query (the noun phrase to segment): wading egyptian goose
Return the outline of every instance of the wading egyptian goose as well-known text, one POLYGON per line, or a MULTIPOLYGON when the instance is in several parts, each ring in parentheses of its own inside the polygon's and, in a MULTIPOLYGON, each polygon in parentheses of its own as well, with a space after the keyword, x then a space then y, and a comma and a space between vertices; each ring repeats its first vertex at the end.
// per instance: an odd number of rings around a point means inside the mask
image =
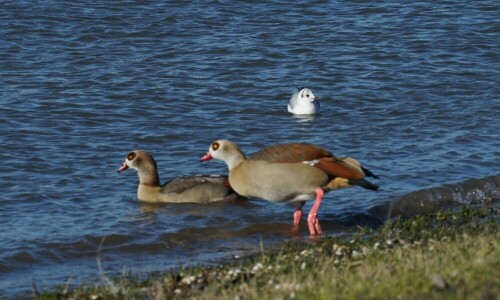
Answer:
POLYGON ((160 184, 156 161, 148 152, 141 150, 134 150, 127 155, 124 162, 118 171, 119 173, 130 168, 137 170, 139 178, 139 184, 137 194, 139 200, 145 202, 157 203, 162 202, 167 203, 206 203, 236 198, 237 196, 229 187, 228 178, 225 176, 215 176, 195 175, 176 178, 160 186, 160 184))
POLYGON ((225 140, 220 140, 211 144, 207 153, 200 159, 204 162, 213 158, 223 160, 229 168, 229 181, 231 186, 238 194, 248 197, 256 197, 276 202, 283 202, 296 203, 292 232, 297 233, 302 213, 302 207, 305 201, 315 197, 315 201, 307 217, 309 230, 311 235, 321 234, 322 230, 317 217, 318 210, 325 193, 337 189, 357 185, 372 190, 377 190, 378 186, 364 179, 365 176, 377 177, 372 173, 361 166, 355 158, 337 158, 330 152, 320 147, 309 144, 285 144, 268 147, 246 159, 241 150, 232 142, 225 140))
POLYGON ((315 96, 311 90, 307 88, 298 88, 298 90, 294 93, 289 101, 288 106, 288 112, 295 114, 302 115, 307 115, 316 114, 320 112, 320 107, 319 98, 315 96))

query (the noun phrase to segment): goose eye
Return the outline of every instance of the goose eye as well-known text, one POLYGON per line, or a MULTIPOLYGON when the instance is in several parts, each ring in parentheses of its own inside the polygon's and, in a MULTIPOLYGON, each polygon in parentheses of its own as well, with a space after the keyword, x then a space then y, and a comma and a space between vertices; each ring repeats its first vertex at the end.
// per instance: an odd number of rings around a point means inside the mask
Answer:
POLYGON ((305 94, 307 95, 305 96, 309 98, 311 96, 309 94, 305 94))
POLYGON ((214 151, 218 150, 219 146, 220 147, 219 143, 215 142, 212 144, 212 148, 214 151))
POLYGON ((135 152, 130 152, 127 156, 127 160, 131 161, 132 160, 133 160, 136 156, 135 152))

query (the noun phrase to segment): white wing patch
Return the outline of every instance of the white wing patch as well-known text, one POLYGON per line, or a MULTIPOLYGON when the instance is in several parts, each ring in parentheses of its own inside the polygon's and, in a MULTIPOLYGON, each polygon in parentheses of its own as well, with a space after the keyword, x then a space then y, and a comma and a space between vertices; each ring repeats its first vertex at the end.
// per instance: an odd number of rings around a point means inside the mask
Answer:
POLYGON ((320 161, 318 160, 313 160, 309 161, 303 161, 304 164, 308 164, 309 165, 314 166, 320 161))

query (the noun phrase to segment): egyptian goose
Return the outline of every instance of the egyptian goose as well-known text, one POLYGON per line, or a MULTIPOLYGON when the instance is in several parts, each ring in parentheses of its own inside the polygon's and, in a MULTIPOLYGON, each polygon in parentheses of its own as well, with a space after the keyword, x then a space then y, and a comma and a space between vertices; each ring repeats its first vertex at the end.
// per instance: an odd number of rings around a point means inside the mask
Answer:
POLYGON ((122 165, 117 171, 120 173, 130 168, 137 170, 139 178, 139 184, 137 194, 139 200, 145 202, 160 203, 158 202, 173 203, 206 203, 235 198, 238 196, 229 189, 228 177, 224 176, 211 176, 199 175, 187 176, 176 178, 160 186, 157 164, 152 155, 145 151, 141 150, 134 150, 127 155, 122 165))
POLYGON ((316 198, 307 218, 310 235, 322 234, 322 230, 317 217, 318 210, 325 193, 337 189, 357 185, 370 190, 377 190, 378 186, 364 179, 365 176, 378 177, 360 165, 356 159, 348 157, 344 158, 337 158, 330 152, 320 147, 309 144, 285 144, 268 147, 246 159, 242 151, 233 143, 227 140, 214 141, 210 146, 209 151, 200 159, 204 162, 213 158, 223 160, 227 164, 229 171, 229 181, 231 186, 238 194, 248 197, 256 197, 276 202, 289 202, 296 205, 292 233, 297 233, 302 215, 302 207, 307 199, 316 198))
POLYGON ((310 89, 306 88, 298 88, 298 91, 294 92, 291 97, 288 104, 288 112, 295 114, 302 115, 308 115, 315 114, 319 113, 320 109, 319 97, 316 97, 310 89))

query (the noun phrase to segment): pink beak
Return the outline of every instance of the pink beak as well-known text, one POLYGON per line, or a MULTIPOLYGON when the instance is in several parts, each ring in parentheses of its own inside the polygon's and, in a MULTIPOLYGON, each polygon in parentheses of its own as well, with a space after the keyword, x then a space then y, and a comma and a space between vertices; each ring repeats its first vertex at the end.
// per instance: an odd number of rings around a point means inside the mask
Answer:
POLYGON ((118 170, 118 173, 120 173, 128 169, 129 168, 126 163, 126 161, 124 161, 122 165, 118 170))
POLYGON ((318 97, 314 97, 312 101, 311 102, 319 101, 321 99, 318 97))
POLYGON ((208 152, 203 156, 202 156, 200 160, 203 162, 206 161, 211 160, 213 158, 209 152, 208 152))

